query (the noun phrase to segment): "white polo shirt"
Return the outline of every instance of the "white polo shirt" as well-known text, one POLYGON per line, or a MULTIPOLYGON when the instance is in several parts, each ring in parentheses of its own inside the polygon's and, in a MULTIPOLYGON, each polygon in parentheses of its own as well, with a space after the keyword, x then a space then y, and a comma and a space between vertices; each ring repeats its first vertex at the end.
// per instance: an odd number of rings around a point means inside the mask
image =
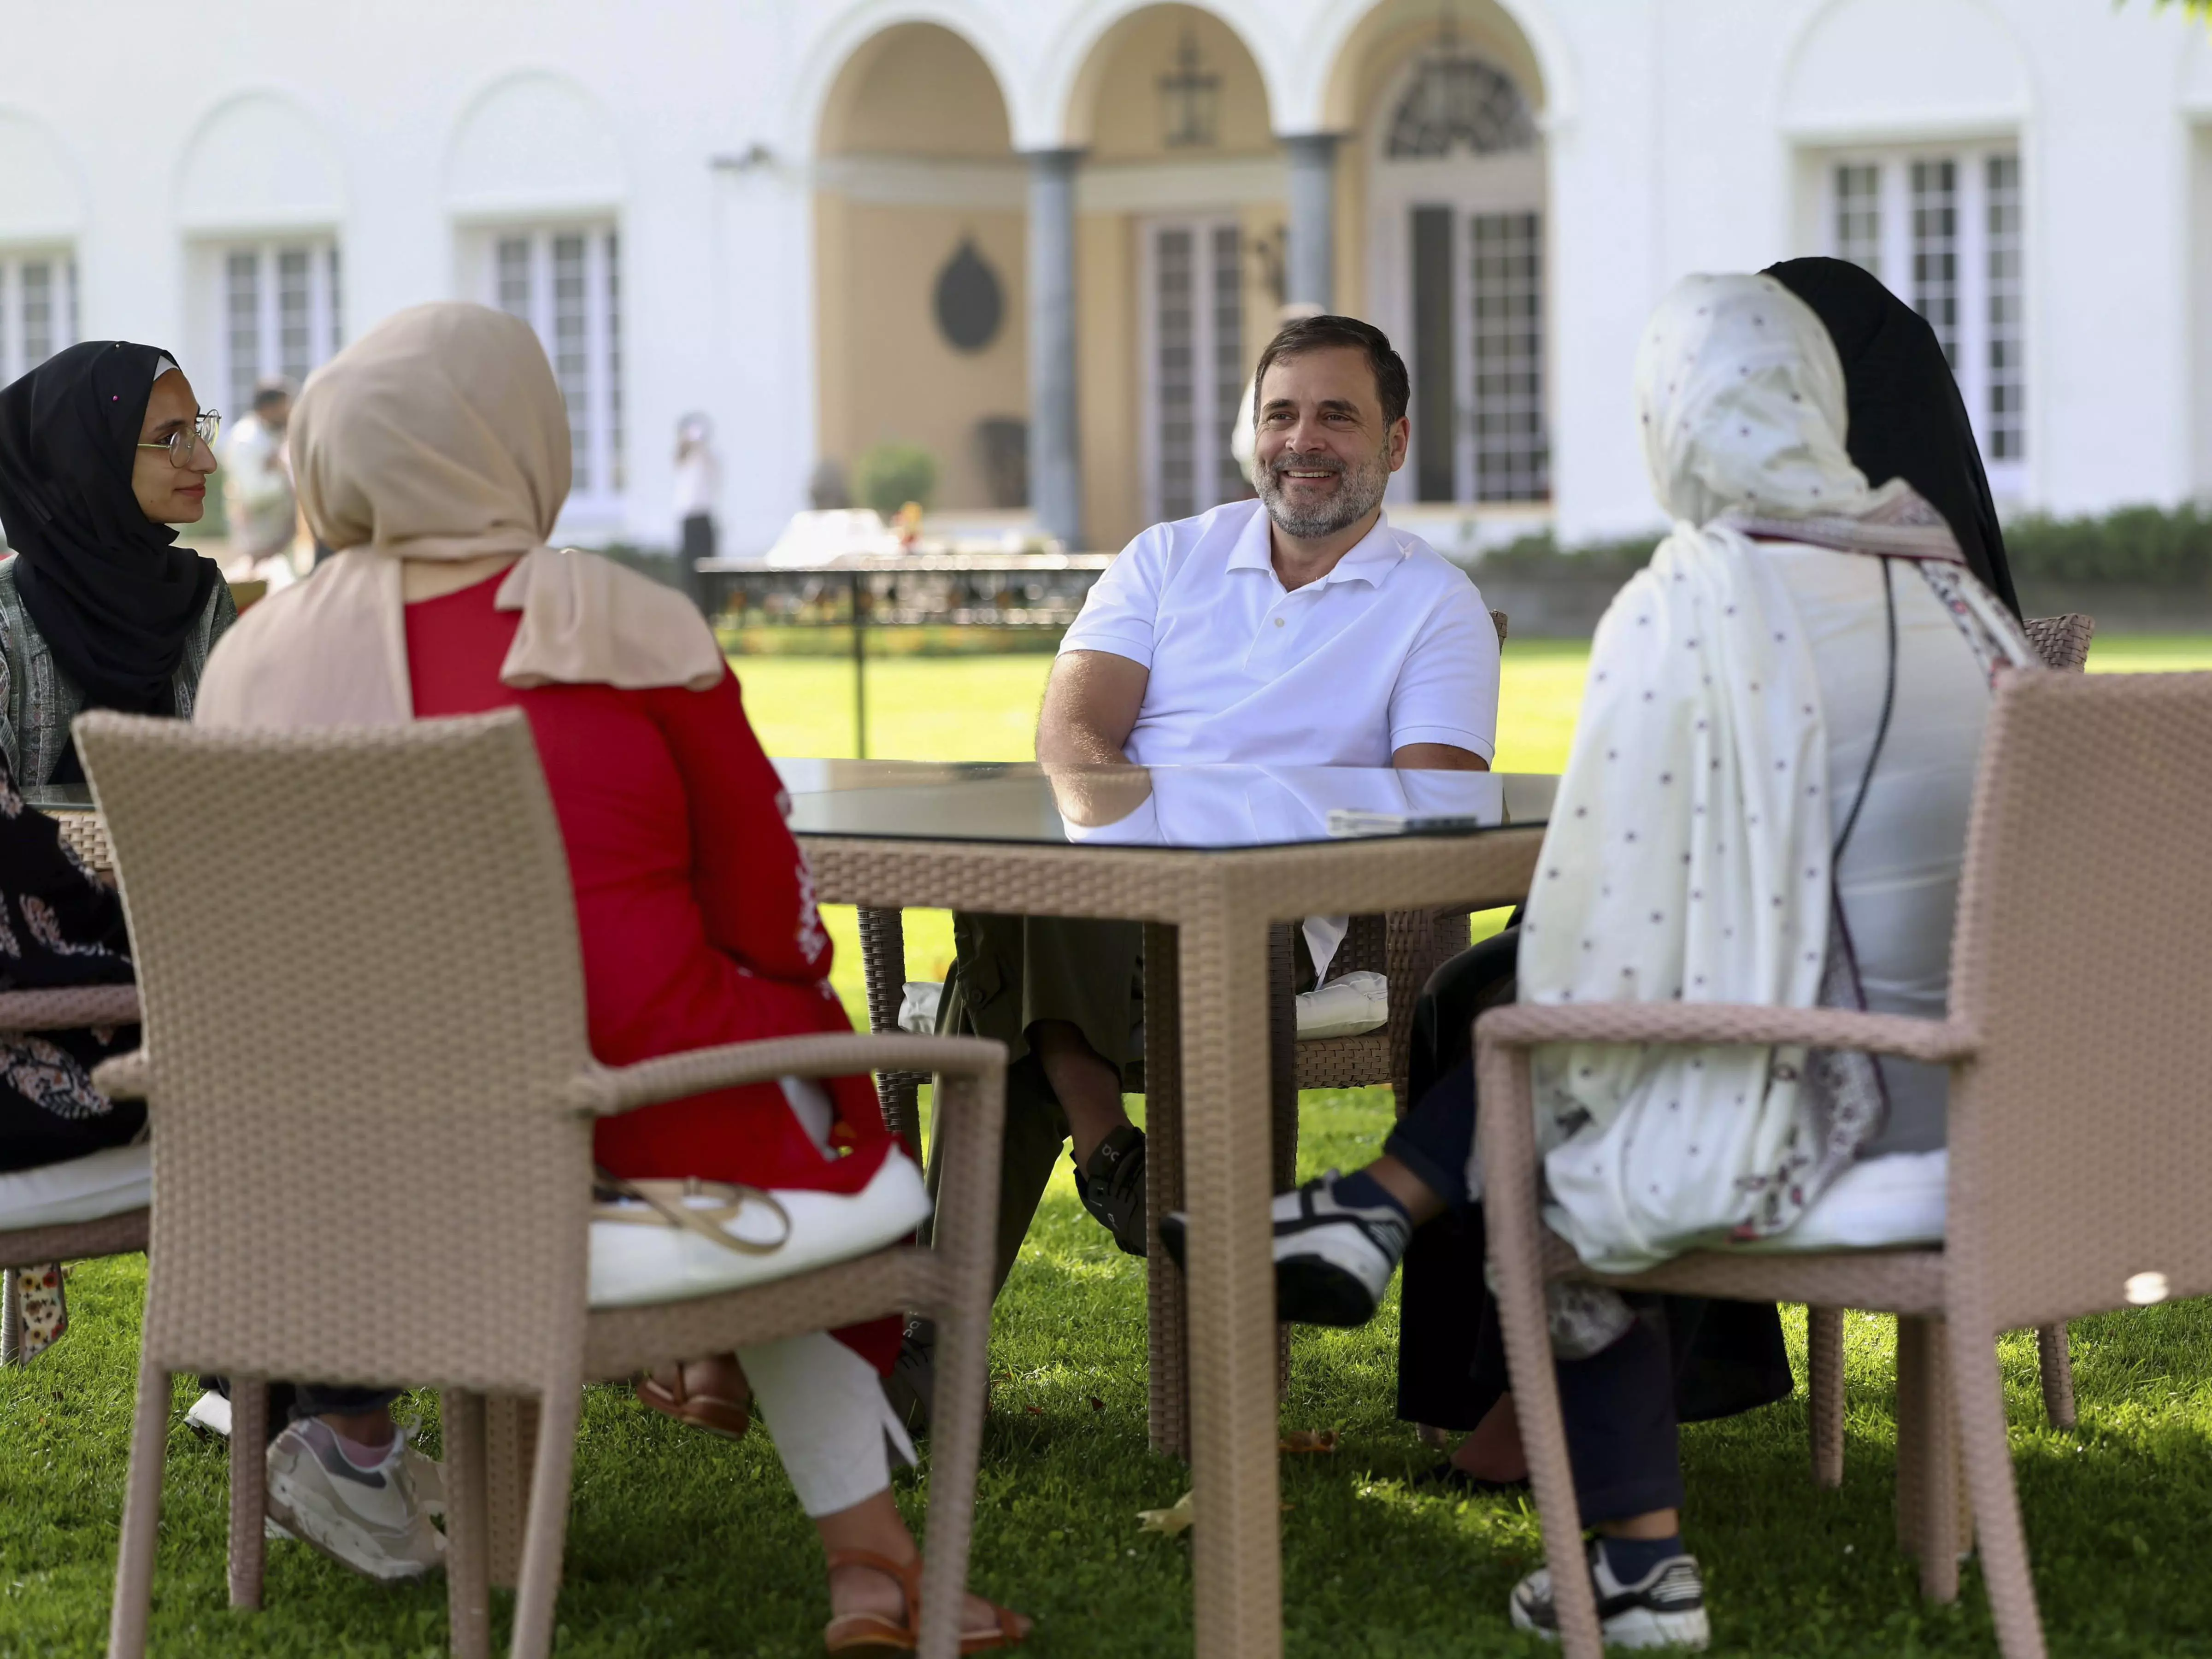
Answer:
POLYGON ((1269 520, 1262 503, 1249 500, 1146 530, 1133 541, 1095 584, 1059 650, 1108 652, 1146 665, 1151 676, 1125 754, 1139 765, 1212 763, 1388 767, 1395 750, 1416 742, 1443 744, 1493 757, 1500 659, 1494 628, 1474 583, 1417 537, 1390 527, 1386 514, 1322 579, 1287 592, 1272 568, 1269 520))

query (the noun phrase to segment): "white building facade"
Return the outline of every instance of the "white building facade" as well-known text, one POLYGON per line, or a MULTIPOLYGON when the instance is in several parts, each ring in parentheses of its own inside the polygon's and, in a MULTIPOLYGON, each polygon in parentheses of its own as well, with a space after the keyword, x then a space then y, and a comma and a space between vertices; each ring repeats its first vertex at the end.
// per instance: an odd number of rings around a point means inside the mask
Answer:
POLYGON ((674 428, 693 410, 712 416, 722 456, 724 547, 757 552, 807 499, 809 478, 884 440, 919 443, 938 457, 944 511, 1018 510, 1077 544, 1114 546, 1152 517, 1194 511, 1242 489, 1225 454, 1236 397, 1283 303, 1316 303, 1370 317, 1390 332, 1414 370, 1415 452, 1395 499, 1442 544, 1470 545, 1548 525, 1570 544, 1654 523, 1629 415, 1632 355, 1649 307, 1677 276, 1823 252, 1859 260, 1929 316, 1950 349, 2001 498, 2063 514, 2212 495, 2212 30, 2139 0, 488 0, 314 8, 244 0, 149 33, 136 4, 16 9, 0 79, 0 380, 75 338, 136 337, 177 352, 206 404, 242 413, 259 377, 303 374, 386 313, 428 298, 470 297, 530 319, 568 398, 578 459, 565 535, 669 544, 674 428))

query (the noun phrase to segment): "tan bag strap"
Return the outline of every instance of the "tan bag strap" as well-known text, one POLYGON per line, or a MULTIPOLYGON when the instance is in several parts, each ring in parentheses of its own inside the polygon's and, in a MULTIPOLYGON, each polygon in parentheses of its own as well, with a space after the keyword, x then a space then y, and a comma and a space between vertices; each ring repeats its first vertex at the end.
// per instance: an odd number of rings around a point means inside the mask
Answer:
POLYGON ((758 1256, 774 1253, 790 1241, 793 1229, 788 1212, 771 1192, 747 1185, 707 1182, 696 1178, 629 1180, 599 1169, 594 1172, 598 1184, 647 1207, 648 1215, 623 1205, 595 1201, 592 1212, 592 1220, 643 1225, 664 1225, 690 1231, 735 1253, 758 1256), (732 1218, 750 1199, 767 1206, 783 1224, 782 1236, 770 1243, 756 1243, 729 1233, 714 1218, 732 1218), (714 1211, 696 1207, 683 1200, 704 1195, 720 1200, 714 1211))

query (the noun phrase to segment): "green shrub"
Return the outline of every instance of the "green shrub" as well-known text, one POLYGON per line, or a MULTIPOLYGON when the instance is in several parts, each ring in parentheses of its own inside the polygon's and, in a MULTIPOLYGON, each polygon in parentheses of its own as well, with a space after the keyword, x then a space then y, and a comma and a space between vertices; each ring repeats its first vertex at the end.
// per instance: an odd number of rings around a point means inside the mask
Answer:
MULTIPOLYGON (((2016 581, 2142 586, 2189 592, 2212 586, 2212 508, 2190 504, 2170 509, 2145 506, 2125 507, 2100 517, 2056 519, 2037 514, 2012 520, 2003 527, 2008 561, 2016 581)), ((1481 575, 1534 580, 1606 579, 1623 582, 1647 562, 1660 533, 1562 550, 1548 532, 1523 537, 1485 556, 1478 568, 1481 575)))
POLYGON ((2008 559, 2016 580, 2137 585, 2176 589, 2202 589, 2212 577, 2212 513, 2191 504, 2171 510, 2146 506, 2123 507, 2100 518, 2052 519, 2038 514, 2007 524, 2004 533, 2008 559))
POLYGON ((1483 556, 1477 568, 1479 576, 1624 581, 1645 566, 1663 532, 1655 532, 1645 536, 1589 544, 1571 550, 1561 550, 1548 530, 1523 536, 1483 556))
POLYGON ((672 554, 642 549, 628 544, 617 543, 605 545, 596 550, 604 556, 663 584, 682 591, 684 587, 684 574, 678 556, 672 554))
POLYGON ((853 490, 860 503, 872 508, 888 520, 910 501, 928 507, 938 481, 938 463, 931 452, 917 445, 887 441, 872 447, 857 458, 853 469, 853 490))

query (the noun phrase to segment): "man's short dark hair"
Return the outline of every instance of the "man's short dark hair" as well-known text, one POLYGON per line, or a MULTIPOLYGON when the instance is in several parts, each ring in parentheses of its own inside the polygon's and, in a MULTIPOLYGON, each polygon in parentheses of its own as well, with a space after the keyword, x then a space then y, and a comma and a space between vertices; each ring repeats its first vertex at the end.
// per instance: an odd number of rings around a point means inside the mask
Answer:
POLYGON ((1278 361, 1322 349, 1346 348, 1364 352, 1376 380, 1386 428, 1406 415, 1409 402, 1409 377, 1404 363, 1382 331, 1364 320, 1340 315, 1324 314, 1295 319, 1285 324, 1261 354, 1255 376, 1255 421, 1256 426, 1261 408, 1259 389, 1269 368, 1278 361))
POLYGON ((264 410, 278 404, 289 401, 294 392, 289 380, 271 379, 258 382, 253 394, 252 407, 257 412, 264 410))

